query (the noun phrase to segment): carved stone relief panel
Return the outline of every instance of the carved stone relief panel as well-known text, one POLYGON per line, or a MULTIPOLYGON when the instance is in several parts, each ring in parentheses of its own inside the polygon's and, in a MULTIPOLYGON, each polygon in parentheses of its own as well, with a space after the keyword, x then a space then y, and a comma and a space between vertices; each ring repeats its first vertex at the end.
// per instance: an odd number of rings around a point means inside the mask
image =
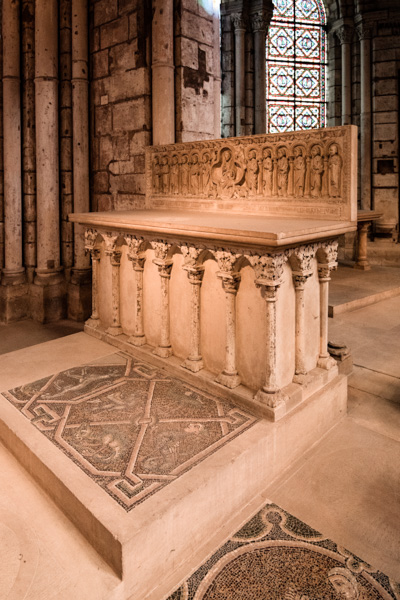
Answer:
POLYGON ((354 197, 355 149, 356 130, 352 125, 317 130, 202 141, 151 147, 146 150, 147 196, 149 208, 173 205, 183 208, 229 209, 270 214, 320 216, 324 218, 349 219, 349 206, 354 197))

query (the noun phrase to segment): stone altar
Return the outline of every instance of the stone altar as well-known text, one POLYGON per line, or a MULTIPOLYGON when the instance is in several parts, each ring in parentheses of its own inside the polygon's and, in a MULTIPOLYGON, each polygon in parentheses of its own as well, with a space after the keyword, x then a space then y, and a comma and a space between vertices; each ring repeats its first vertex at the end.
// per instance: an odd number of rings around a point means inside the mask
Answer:
POLYGON ((93 273, 93 311, 85 328, 87 332, 126 350, 132 349, 168 366, 195 385, 229 397, 236 402, 274 420, 278 420, 317 392, 323 392, 338 376, 336 362, 330 358, 327 348, 329 274, 337 265, 337 236, 357 229, 356 188, 357 129, 352 125, 334 128, 275 135, 266 135, 149 147, 146 152, 146 210, 72 214, 70 220, 86 226, 86 246, 92 257, 93 273))

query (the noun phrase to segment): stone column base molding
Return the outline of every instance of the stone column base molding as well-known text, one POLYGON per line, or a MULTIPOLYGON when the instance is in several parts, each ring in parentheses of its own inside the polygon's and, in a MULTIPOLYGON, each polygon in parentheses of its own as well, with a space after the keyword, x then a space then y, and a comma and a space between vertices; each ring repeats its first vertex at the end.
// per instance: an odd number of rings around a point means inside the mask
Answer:
POLYGON ((143 335, 131 335, 128 340, 129 343, 135 346, 142 346, 146 344, 147 342, 146 337, 143 333, 143 335))
POLYGON ((66 285, 61 273, 55 274, 53 273, 54 277, 50 276, 48 278, 42 274, 37 274, 34 283, 29 286, 31 310, 31 316, 34 320, 44 323, 56 321, 65 318, 67 314, 67 306, 66 285))
POLYGON ((237 387, 241 384, 241 380, 239 375, 236 373, 228 373, 224 371, 223 370, 215 379, 215 381, 220 384, 230 389, 233 389, 237 387))
POLYGON ((29 316, 29 285, 26 283, 6 285, 3 282, 0 288, 0 323, 7 323, 24 319, 29 316))
POLYGON ((196 373, 203 369, 204 367, 203 361, 201 357, 199 357, 199 359, 188 358, 180 365, 184 368, 196 373))
POLYGON ((172 347, 170 346, 162 347, 164 346, 159 346, 153 350, 153 354, 163 358, 167 358, 173 355, 172 347))
POLYGON ((276 392, 267 392, 263 389, 259 389, 254 396, 254 400, 263 404, 267 407, 268 412, 270 412, 272 420, 275 421, 280 419, 286 414, 287 410, 287 403, 289 399, 287 395, 281 390, 277 390, 276 392))

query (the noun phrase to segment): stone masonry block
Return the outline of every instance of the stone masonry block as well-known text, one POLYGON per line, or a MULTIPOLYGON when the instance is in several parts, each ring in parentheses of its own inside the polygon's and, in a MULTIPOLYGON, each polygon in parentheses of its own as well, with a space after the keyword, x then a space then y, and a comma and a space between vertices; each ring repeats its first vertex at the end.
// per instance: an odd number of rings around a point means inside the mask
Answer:
POLYGON ((109 53, 107 49, 96 53, 92 54, 93 60, 93 79, 104 77, 109 75, 109 53))
POLYGON ((390 95, 378 97, 373 97, 373 112, 385 112, 395 110, 397 110, 398 102, 398 98, 397 94, 395 95, 390 95))
MULTIPOLYGON (((109 79, 109 88, 108 93, 110 102, 116 102, 130 98, 144 95, 150 93, 150 82, 149 71, 144 68, 137 69, 115 74, 109 79)), ((127 125, 126 128, 130 128, 127 125)))
POLYGON ((109 53, 110 59, 110 73, 113 74, 117 72, 124 72, 128 70, 136 68, 137 56, 138 49, 137 44, 137 40, 133 40, 133 41, 117 45, 110 49, 109 53))
POLYGON ((378 124, 379 123, 389 123, 393 124, 397 123, 397 112, 395 111, 389 111, 387 112, 382 112, 374 113, 374 123, 378 124))
POLYGON ((393 141, 388 142, 373 142, 373 158, 381 158, 393 156, 397 156, 397 144, 393 141))
POLYGON ((121 175, 110 175, 110 189, 113 194, 118 193, 145 194, 145 178, 144 174, 123 174, 121 175))
POLYGON ((144 96, 143 97, 116 104, 113 109, 113 121, 114 131, 140 130, 141 129, 150 128, 150 112, 148 104, 144 96))
POLYGON ((375 124, 373 132, 373 137, 375 141, 391 141, 397 139, 397 133, 396 128, 394 128, 392 124, 375 124))
POLYGON ((100 137, 99 152, 99 169, 102 170, 107 169, 109 164, 113 159, 113 150, 111 137, 108 135, 100 137))
POLYGON ((185 11, 182 15, 181 28, 182 26, 182 35, 188 38, 190 38, 204 44, 211 46, 213 45, 213 26, 212 22, 191 13, 185 11))
POLYGON ((189 68, 197 70, 199 68, 198 61, 198 49, 199 47, 197 42, 193 40, 184 37, 180 37, 180 65, 189 67, 189 68))
POLYGON ((137 38, 138 34, 138 30, 137 13, 133 13, 129 15, 129 39, 137 38))
POLYGON ((378 174, 373 174, 373 186, 376 188, 397 188, 399 180, 398 173, 393 173, 391 174, 384 174, 386 175, 378 174))
POLYGON ((116 45, 127 41, 128 37, 128 17, 124 16, 119 18, 119 19, 108 24, 102 26, 100 32, 101 47, 102 49, 116 45))
POLYGON ((374 80, 373 90, 374 96, 392 95, 397 93, 397 80, 393 78, 385 79, 374 80))
POLYGON ((111 133, 112 129, 112 107, 108 105, 102 106, 95 107, 95 131, 97 135, 103 135, 109 133, 111 133))
POLYGON ((118 0, 101 0, 94 4, 94 23, 95 27, 102 25, 111 21, 117 18, 118 14, 118 0))
POLYGON ((386 62, 381 62, 373 64, 373 76, 379 78, 388 78, 397 76, 397 65, 396 61, 388 61, 386 62))
POLYGON ((145 208, 145 195, 139 194, 117 194, 115 198, 114 205, 115 210, 140 210, 145 208))
POLYGON ((102 172, 98 172, 94 174, 93 179, 93 189, 95 193, 108 192, 109 190, 109 176, 107 172, 103 171, 102 172))
POLYGON ((91 34, 90 39, 90 52, 95 52, 99 50, 100 48, 100 29, 98 28, 94 28, 91 34))
MULTIPOLYGON (((130 155, 132 156, 142 152, 144 147, 151 144, 151 131, 137 131, 135 132, 129 132, 130 155)), ((148 100, 149 108, 150 111, 150 104, 148 100)))
POLYGON ((112 136, 113 158, 115 160, 121 160, 125 161, 129 159, 130 154, 129 149, 129 135, 126 133, 122 135, 116 135, 112 136))

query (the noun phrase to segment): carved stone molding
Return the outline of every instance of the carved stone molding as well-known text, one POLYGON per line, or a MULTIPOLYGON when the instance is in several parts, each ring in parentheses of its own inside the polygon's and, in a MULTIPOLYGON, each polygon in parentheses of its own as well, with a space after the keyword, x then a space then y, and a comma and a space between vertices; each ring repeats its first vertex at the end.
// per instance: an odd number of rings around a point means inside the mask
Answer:
POLYGON ((293 280, 295 287, 303 287, 308 279, 313 275, 313 261, 315 257, 318 246, 314 244, 297 247, 290 255, 289 260, 292 270, 293 280))
POLYGON ((105 254, 109 256, 110 256, 114 253, 119 235, 111 232, 104 232, 106 233, 102 233, 103 241, 104 239, 105 254))
POLYGON ((284 265, 288 259, 288 254, 285 252, 281 252, 276 254, 254 255, 249 255, 247 257, 255 272, 256 280, 256 284, 259 286, 275 288, 279 287, 282 283, 283 271, 284 265))

